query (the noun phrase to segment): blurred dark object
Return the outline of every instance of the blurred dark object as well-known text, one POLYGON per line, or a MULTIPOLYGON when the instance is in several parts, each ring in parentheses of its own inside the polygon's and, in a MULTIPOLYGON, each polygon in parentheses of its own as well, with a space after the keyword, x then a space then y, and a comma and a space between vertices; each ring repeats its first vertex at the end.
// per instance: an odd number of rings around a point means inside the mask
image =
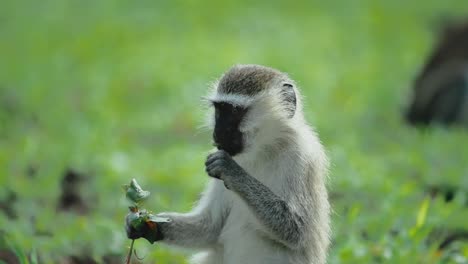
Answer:
POLYGON ((445 125, 449 125, 456 124, 468 127, 468 19, 463 22, 453 23, 445 27, 440 34, 438 43, 430 55, 425 65, 414 83, 413 92, 413 97, 406 115, 406 120, 413 125, 427 125, 434 123, 445 125))
POLYGON ((102 260, 103 260, 104 263, 109 264, 121 264, 124 257, 120 255, 114 254, 108 254, 104 256, 102 260))
POLYGON ((438 228, 434 228, 428 235, 427 240, 428 245, 431 245, 437 242, 438 246, 438 250, 450 250, 451 245, 457 242, 460 243, 468 243, 468 230, 464 229, 449 229, 445 227, 438 228))
POLYGON ((16 193, 10 190, 7 190, 7 194, 4 200, 0 200, 0 212, 7 214, 5 215, 11 219, 15 219, 17 216, 17 215, 14 209, 14 204, 17 200, 17 196, 16 193))
POLYGON ((13 251, 6 249, 0 249, 0 263, 16 264, 20 264, 20 262, 17 257, 15 253, 13 251))
POLYGON ((58 209, 62 211, 71 211, 80 214, 84 214, 89 211, 89 207, 82 196, 80 192, 81 187, 85 182, 87 178, 83 175, 72 169, 68 169, 64 174, 61 184, 62 189, 62 193, 59 199, 58 209))
POLYGON ((99 263, 92 258, 93 257, 87 256, 70 256, 60 261, 61 264, 95 264, 99 263))
POLYGON ((457 187, 453 186, 445 185, 432 185, 427 187, 428 192, 431 198, 435 198, 439 196, 443 197, 444 201, 448 203, 452 201, 454 198, 457 191, 457 187))
POLYGON ((448 248, 452 243, 457 242, 468 242, 468 231, 466 230, 459 230, 457 231, 453 231, 449 233, 441 243, 440 242, 439 249, 442 250, 448 248))
POLYGON ((91 256, 85 254, 83 255, 79 255, 81 256, 75 255, 69 256, 64 258, 59 261, 60 264, 92 264, 96 263, 113 264, 119 264, 123 263, 123 256, 112 254, 108 254, 102 257, 101 263, 92 258, 91 256))
POLYGON ((35 165, 30 164, 27 168, 26 171, 26 175, 31 178, 33 178, 37 175, 38 167, 35 165))

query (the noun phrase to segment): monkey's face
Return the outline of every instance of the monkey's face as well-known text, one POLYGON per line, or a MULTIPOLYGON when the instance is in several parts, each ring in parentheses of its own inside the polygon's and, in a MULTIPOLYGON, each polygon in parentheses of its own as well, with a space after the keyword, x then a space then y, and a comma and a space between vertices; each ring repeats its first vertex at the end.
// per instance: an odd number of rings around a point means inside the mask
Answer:
POLYGON ((215 114, 214 118, 215 124, 214 123, 213 137, 214 143, 217 148, 221 150, 225 150, 227 152, 232 156, 234 156, 242 152, 244 148, 244 134, 240 130, 240 126, 249 108, 235 105, 225 102, 213 102, 214 110, 215 114))
POLYGON ((210 95, 206 98, 214 108, 214 116, 210 113, 208 121, 209 127, 213 128, 213 139, 216 147, 227 152, 232 156, 252 152, 274 144, 289 131, 289 127, 296 124, 295 120, 301 120, 296 118, 297 102, 296 92, 293 81, 286 75, 276 70, 258 65, 238 65, 227 71, 215 85, 210 95))

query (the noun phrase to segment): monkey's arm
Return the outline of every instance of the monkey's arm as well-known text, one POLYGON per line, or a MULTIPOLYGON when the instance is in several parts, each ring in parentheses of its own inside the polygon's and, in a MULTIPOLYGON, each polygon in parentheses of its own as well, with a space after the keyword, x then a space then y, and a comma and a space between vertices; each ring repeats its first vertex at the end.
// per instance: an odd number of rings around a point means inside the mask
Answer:
POLYGON ((210 247, 217 242, 226 217, 229 212, 225 203, 223 196, 223 188, 222 183, 213 180, 209 184, 198 204, 191 212, 183 214, 179 213, 164 213, 158 214, 158 216, 171 218, 171 222, 165 223, 159 223, 163 239, 161 242, 189 248, 205 248, 210 247))
POLYGON ((289 247, 296 248, 300 246, 301 242, 301 230, 305 220, 296 212, 292 208, 289 204, 274 193, 259 181, 253 177, 247 174, 239 174, 241 177, 235 177, 233 181, 231 181, 230 188, 235 192, 240 195, 253 210, 260 221, 270 230, 272 235, 289 247))
POLYGON ((219 151, 208 157, 206 164, 206 170, 210 176, 223 180, 226 187, 235 192, 251 207, 262 224, 270 231, 269 233, 277 240, 289 247, 295 249, 301 246, 302 238, 301 231, 305 224, 305 220, 298 208, 294 208, 286 201, 274 193, 266 186, 250 175, 242 168, 224 151, 219 151))

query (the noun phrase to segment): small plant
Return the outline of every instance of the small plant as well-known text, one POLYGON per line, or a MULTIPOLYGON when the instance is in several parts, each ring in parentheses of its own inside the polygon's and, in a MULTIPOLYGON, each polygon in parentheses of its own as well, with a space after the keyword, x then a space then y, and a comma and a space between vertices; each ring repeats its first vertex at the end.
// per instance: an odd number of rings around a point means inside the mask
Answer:
MULTIPOLYGON (((141 229, 143 225, 147 225, 151 229, 157 229, 157 222, 168 222, 169 219, 155 216, 145 209, 139 207, 147 200, 150 195, 150 191, 144 191, 139 185, 135 179, 132 179, 130 183, 123 185, 126 194, 126 198, 132 203, 129 207, 130 212, 128 218, 129 216, 129 224, 133 226, 136 229, 141 229)), ((127 253, 126 263, 129 264, 132 256, 135 238, 134 240, 133 238, 130 247, 128 255, 127 253)))

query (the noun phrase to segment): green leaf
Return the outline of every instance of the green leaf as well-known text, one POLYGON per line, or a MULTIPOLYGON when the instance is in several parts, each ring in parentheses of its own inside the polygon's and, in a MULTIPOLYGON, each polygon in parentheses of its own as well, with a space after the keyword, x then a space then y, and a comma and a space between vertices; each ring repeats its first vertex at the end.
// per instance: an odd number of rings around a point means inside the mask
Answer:
POLYGON ((144 214, 143 216, 140 212, 130 212, 128 216, 130 224, 136 229, 140 229, 145 222, 144 214))
POLYGON ((136 204, 139 204, 143 202, 149 197, 150 193, 149 191, 144 191, 139 185, 135 179, 132 179, 130 183, 131 184, 125 185, 123 186, 125 191, 126 191, 126 198, 132 202, 136 204))
POLYGON ((428 210, 430 202, 429 197, 426 197, 420 207, 418 211, 416 224, 416 228, 421 228, 424 224, 426 220, 428 210))

